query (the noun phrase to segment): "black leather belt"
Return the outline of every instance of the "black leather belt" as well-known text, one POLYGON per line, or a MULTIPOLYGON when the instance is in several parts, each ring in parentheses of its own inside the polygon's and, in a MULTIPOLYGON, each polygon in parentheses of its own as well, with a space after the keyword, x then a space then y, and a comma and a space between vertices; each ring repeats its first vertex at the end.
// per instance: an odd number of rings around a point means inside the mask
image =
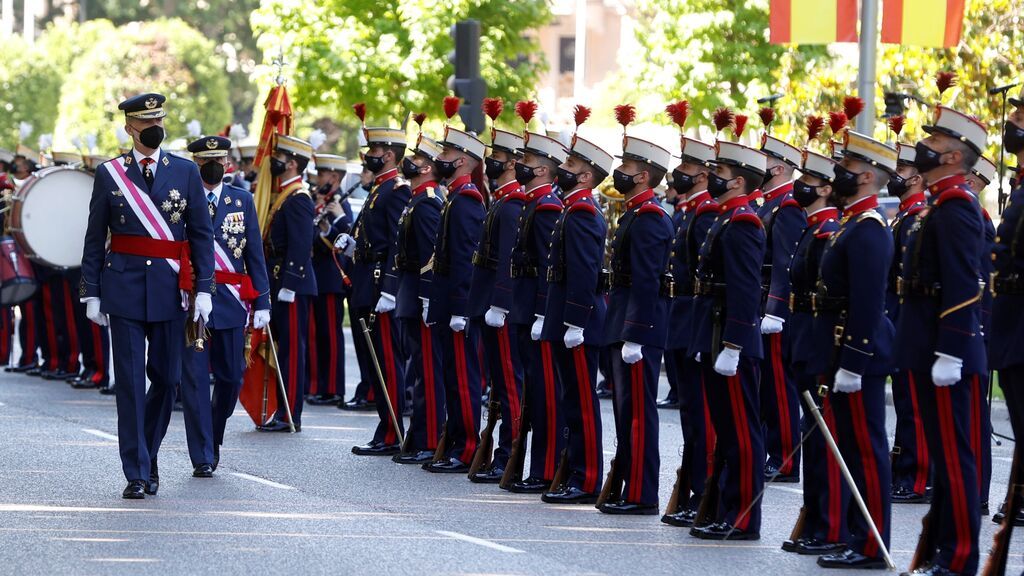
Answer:
POLYGON ((941 284, 937 282, 931 283, 926 283, 916 279, 907 280, 898 277, 896 281, 896 294, 900 296, 938 297, 941 295, 941 284))
POLYGON ((717 283, 710 280, 702 280, 698 278, 694 280, 694 295, 701 296, 715 296, 724 297, 726 293, 726 285, 723 283, 717 283))
POLYGON ((1024 294, 1024 279, 1015 273, 1004 277, 997 275, 992 279, 992 292, 997 295, 1020 295, 1024 294))
POLYGON ((487 256, 480 252, 475 252, 472 259, 472 262, 475 266, 490 270, 497 270, 498 264, 498 260, 499 259, 487 256))
POLYGON ((794 313, 810 313, 814 311, 813 302, 813 295, 810 293, 803 293, 799 294, 795 293, 790 293, 790 310, 794 313))
POLYGON ((817 312, 840 312, 845 311, 848 307, 848 298, 843 296, 829 296, 819 293, 815 293, 810 295, 812 311, 817 312))

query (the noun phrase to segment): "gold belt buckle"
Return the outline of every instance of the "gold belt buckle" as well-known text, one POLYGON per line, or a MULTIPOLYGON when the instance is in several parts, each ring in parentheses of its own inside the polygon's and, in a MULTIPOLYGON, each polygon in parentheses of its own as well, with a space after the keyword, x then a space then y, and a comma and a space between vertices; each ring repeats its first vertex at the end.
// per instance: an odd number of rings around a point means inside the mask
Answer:
POLYGON ((838 347, 841 343, 841 340, 844 333, 844 327, 838 325, 834 327, 834 334, 833 332, 834 340, 834 345, 838 347))
POLYGON ((791 292, 789 296, 789 306, 790 312, 795 312, 795 294, 791 292))
POLYGON ((898 296, 904 296, 904 282, 902 276, 897 276, 896 281, 896 292, 898 296))
POLYGON ((818 393, 819 397, 824 398, 827 396, 829 390, 829 386, 826 384, 821 384, 818 388, 818 393))
POLYGON ((812 311, 816 314, 818 312, 818 308, 817 301, 818 300, 817 293, 813 293, 810 295, 812 311))

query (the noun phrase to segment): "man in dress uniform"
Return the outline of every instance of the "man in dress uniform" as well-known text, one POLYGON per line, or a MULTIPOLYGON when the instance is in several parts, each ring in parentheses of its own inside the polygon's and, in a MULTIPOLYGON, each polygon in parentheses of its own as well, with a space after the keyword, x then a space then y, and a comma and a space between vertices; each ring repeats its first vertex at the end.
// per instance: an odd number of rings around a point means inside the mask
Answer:
POLYGON ((315 210, 316 228, 314 232, 313 255, 313 267, 317 282, 317 295, 313 302, 314 341, 309 344, 314 353, 311 361, 316 364, 316 390, 310 390, 312 395, 308 400, 311 405, 337 404, 343 400, 345 392, 345 337, 344 333, 345 299, 348 288, 341 264, 342 255, 337 253, 333 241, 342 234, 349 232, 352 224, 352 209, 340 186, 347 170, 346 159, 340 156, 327 154, 316 154, 314 159, 316 164, 318 186, 315 210))
POLYGON ((764 178, 767 166, 767 154, 736 143, 719 140, 715 169, 709 176, 708 193, 719 203, 719 213, 699 251, 696 266, 693 330, 690 353, 699 356, 711 417, 717 437, 714 466, 723 466, 721 476, 711 478, 720 482, 721 504, 718 516, 712 523, 691 528, 691 534, 702 539, 756 540, 760 538, 761 500, 754 500, 763 488, 765 453, 763 431, 758 413, 759 360, 763 354, 761 334, 758 328, 761 297, 761 286, 766 240, 762 222, 750 206, 748 196, 764 178))
MULTIPOLYGON (((680 410, 680 404, 678 390, 681 376, 677 358, 666 350, 663 360, 668 386, 668 390, 665 398, 657 401, 658 409, 680 410)), ((686 202, 686 195, 678 193, 674 186, 674 181, 669 180, 666 184, 664 206, 672 206, 671 218, 675 231, 675 238, 673 252, 675 252, 675 242, 678 242, 680 228, 684 218, 686 202)), ((669 346, 673 343, 672 333, 668 337, 669 346)), ((676 298, 682 296, 677 290, 676 298)), ((672 327, 676 326, 676 322, 672 321, 672 327)))
MULTIPOLYGON (((891 370, 889 354, 893 344, 894 328, 885 313, 885 290, 893 253, 893 241, 891 231, 877 210, 877 195, 896 171, 896 149, 852 131, 847 134, 841 162, 834 167, 833 194, 844 207, 844 217, 839 228, 829 240, 821 259, 819 284, 812 302, 815 310, 812 341, 817 344, 807 369, 832 387, 830 399, 840 450, 852 473, 856 485, 885 544, 889 546, 891 473, 885 425, 885 381, 891 370)), ((818 565, 828 568, 886 568, 881 552, 859 508, 849 507, 846 515, 849 532, 846 550, 818 557, 818 565)))
POLYGON ((845 510, 849 500, 849 492, 840 472, 838 463, 826 444, 824 433, 834 433, 834 417, 828 396, 819 395, 817 376, 806 371, 813 349, 813 315, 812 296, 817 288, 821 256, 828 241, 839 228, 839 215, 832 192, 835 160, 805 149, 799 179, 794 182, 792 197, 805 210, 808 225, 801 236, 790 265, 790 318, 787 322, 786 347, 799 392, 809 391, 820 409, 830 431, 817 429, 816 419, 805 409, 800 432, 807 437, 803 445, 803 473, 804 477, 803 504, 794 539, 783 542, 783 550, 804 555, 821 555, 844 549, 847 536, 845 510))
POLYGON ((490 402, 499 402, 501 418, 498 430, 498 441, 489 468, 478 471, 470 480, 482 483, 498 483, 503 475, 509 458, 512 444, 519 433, 524 370, 519 350, 520 343, 519 324, 496 321, 513 308, 513 288, 511 274, 511 261, 517 237, 519 218, 526 200, 515 177, 515 166, 523 144, 523 137, 504 130, 492 129, 491 155, 485 158, 485 175, 493 182, 491 203, 486 216, 478 249, 475 255, 468 313, 473 317, 486 319, 481 328, 481 337, 491 388, 490 402), (486 321, 487 317, 499 327, 490 326, 486 321))
POLYGON ((716 158, 715 148, 701 141, 681 136, 681 163, 673 169, 673 187, 685 201, 682 205, 682 218, 675 236, 669 268, 675 283, 675 297, 672 302, 666 354, 673 356, 678 368, 680 418, 684 442, 682 471, 688 491, 678 494, 678 510, 667 510, 661 521, 675 526, 686 527, 692 526, 704 490, 705 482, 712 472, 710 462, 716 440, 712 423, 708 417, 709 409, 700 365, 690 352, 693 327, 694 276, 698 252, 718 214, 718 205, 711 197, 707 189, 710 170, 716 158))
MULTIPOLYGON (((297 432, 301 430, 301 418, 305 388, 308 381, 308 346, 310 300, 317 295, 317 285, 311 257, 314 235, 312 223, 314 215, 314 203, 302 176, 313 154, 312 146, 308 142, 292 136, 278 135, 271 161, 270 174, 278 179, 278 194, 271 207, 267 237, 264 241, 268 267, 271 271, 270 286, 272 298, 272 332, 276 340, 276 347, 293 424, 297 432)), ((286 432, 290 430, 284 399, 278 386, 278 409, 272 420, 256 429, 265 432, 286 432)))
POLYGON ((431 263, 442 207, 435 161, 442 151, 441 145, 421 132, 410 154, 402 160, 402 176, 408 180, 412 195, 399 220, 395 247, 384 278, 382 297, 389 294, 395 302, 395 316, 402 323, 406 353, 409 358, 408 370, 412 386, 412 415, 404 453, 394 456, 396 462, 404 464, 423 464, 432 461, 445 421, 445 396, 442 345, 435 328, 426 324, 426 316, 433 273, 431 263))
MULTIPOLYGON (((896 418, 895 436, 892 451, 892 483, 891 496, 893 503, 919 503, 925 501, 927 488, 930 482, 930 462, 921 408, 911 371, 897 370, 891 375, 893 400, 896 418)), ((895 254, 902 254, 907 243, 907 236, 927 206, 925 194, 926 185, 915 164, 916 152, 912 145, 897 143, 897 171, 889 180, 887 193, 900 199, 898 212, 890 224, 893 232, 895 254)), ((894 258, 890 270, 886 299, 886 312, 893 324, 897 324, 901 305, 896 287, 903 281, 902 258, 894 258)), ((903 129, 898 123, 896 128, 903 129)))
POLYGON ((530 458, 530 471, 527 478, 511 483, 510 491, 522 493, 542 493, 550 488, 565 442, 564 419, 559 400, 561 394, 550 341, 542 339, 548 284, 543 268, 547 261, 555 225, 564 207, 552 188, 558 167, 567 157, 565 147, 556 140, 544 135, 525 131, 522 157, 516 161, 516 180, 524 187, 525 205, 519 219, 519 233, 511 260, 513 284, 513 305, 507 316, 503 310, 492 316, 489 325, 500 326, 506 321, 515 324, 524 371, 524 397, 527 408, 527 417, 532 434, 530 458))
POLYGON ((785 341, 784 325, 789 316, 789 264, 800 237, 807 225, 806 214, 792 197, 793 172, 801 164, 801 152, 795 147, 766 133, 762 137, 761 149, 768 158, 763 201, 757 212, 764 225, 767 248, 762 273, 762 319, 760 327, 763 338, 765 358, 761 365, 761 412, 767 457, 764 467, 765 481, 798 482, 800 465, 799 438, 800 402, 785 341))
POLYGON ((923 574, 974 574, 978 568, 980 516, 977 462, 971 446, 972 376, 987 371, 984 340, 981 330, 981 301, 984 290, 980 260, 985 241, 982 215, 977 198, 966 183, 965 175, 970 173, 987 143, 987 131, 981 123, 948 107, 937 106, 933 124, 923 128, 930 135, 916 144, 916 166, 928 185, 932 198, 927 214, 921 216, 907 237, 907 250, 902 254, 903 275, 899 293, 903 301, 898 322, 897 352, 900 369, 910 371, 919 398, 934 471, 930 519, 935 552, 923 574))
POLYGON ((151 471, 150 444, 145 434, 153 425, 146 422, 147 374, 150 380, 149 398, 164 399, 180 380, 185 316, 195 276, 194 320, 209 321, 214 290, 213 233, 199 171, 193 163, 167 154, 159 148, 164 136, 162 95, 151 93, 134 96, 118 104, 125 115, 125 129, 135 142, 131 152, 103 164, 97 170, 83 251, 80 296, 87 306, 87 318, 105 327, 109 321, 114 357, 119 442, 123 471, 128 483, 122 497, 137 500, 158 491, 158 477, 155 468, 151 471), (110 250, 105 249, 109 230, 110 250))
POLYGON ((384 381, 380 382, 372 365, 368 366, 377 401, 376 405, 379 421, 372 439, 367 444, 354 446, 351 451, 358 455, 393 455, 400 451, 399 441, 393 425, 385 398, 389 398, 400 427, 404 429, 403 415, 405 400, 405 376, 399 329, 394 322, 394 299, 380 293, 380 283, 398 232, 398 221, 408 202, 411 194, 408 184, 399 178, 398 163, 404 156, 407 138, 404 130, 389 128, 363 128, 368 148, 364 158, 365 165, 374 175, 373 188, 366 200, 353 228, 353 235, 341 234, 337 245, 354 259, 350 277, 352 281, 351 312, 355 317, 354 329, 361 330, 359 319, 365 320, 371 327, 374 349, 384 381), (385 385, 388 393, 386 397, 382 390, 385 385))
POLYGON ((667 336, 669 303, 672 295, 672 282, 665 276, 674 232, 670 218, 654 197, 653 188, 660 184, 671 162, 671 153, 658 145, 634 137, 624 136, 622 163, 613 173, 614 186, 625 198, 625 212, 619 221, 611 249, 610 297, 605 325, 605 339, 612 344, 612 364, 615 382, 614 393, 617 443, 612 479, 625 478, 620 499, 605 503, 599 508, 603 513, 649 515, 658 514, 659 457, 658 438, 657 390, 663 352, 667 336))
POLYGON ((478 353, 478 327, 470 320, 468 306, 473 267, 472 259, 479 242, 486 210, 483 195, 471 179, 485 156, 485 145, 471 134, 446 126, 442 152, 435 161, 439 176, 447 182, 448 196, 440 216, 433 258, 433 272, 426 322, 434 326, 442 347, 446 406, 448 416, 444 431, 447 449, 438 460, 424 467, 427 471, 440 473, 467 473, 478 443, 482 384, 481 368, 478 353))
MULTIPOLYGON (((606 311, 606 278, 602 273, 607 226, 601 209, 594 196, 597 186, 609 176, 614 160, 613 156, 591 142, 574 134, 567 158, 558 169, 557 180, 565 207, 554 228, 546 271, 548 286, 542 340, 550 343, 562 391, 560 405, 569 434, 565 447, 567 467, 561 486, 553 486, 541 497, 546 503, 591 504, 596 502, 603 477, 603 448, 600 403, 596 396, 599 350, 605 341, 604 326, 606 311)), ((577 129, 590 110, 577 106, 577 129)))

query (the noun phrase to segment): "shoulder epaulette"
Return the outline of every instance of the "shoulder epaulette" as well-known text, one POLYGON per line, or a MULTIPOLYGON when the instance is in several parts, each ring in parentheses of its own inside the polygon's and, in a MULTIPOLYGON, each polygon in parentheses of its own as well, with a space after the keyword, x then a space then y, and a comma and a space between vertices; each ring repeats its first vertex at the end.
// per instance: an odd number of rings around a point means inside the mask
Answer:
POLYGON ((935 201, 935 205, 938 206, 950 200, 958 199, 973 202, 974 196, 969 192, 962 188, 956 187, 943 191, 935 201))
POLYGON ((587 202, 582 202, 577 202, 571 205, 568 210, 570 212, 584 211, 590 214, 597 214, 597 208, 593 205, 587 202))
POLYGON ((700 216, 707 213, 713 213, 717 214, 719 211, 719 207, 717 203, 712 200, 707 200, 699 205, 696 211, 696 215, 700 216))
POLYGON ((920 202, 912 205, 906 210, 904 217, 909 216, 915 216, 925 209, 928 206, 924 203, 920 202))
POLYGON ((791 196, 787 196, 783 201, 779 208, 794 207, 802 210, 802 208, 798 202, 791 196))
POLYGON ((738 211, 733 214, 731 218, 731 222, 745 222, 753 224, 759 228, 763 228, 763 222, 755 213, 745 210, 743 211, 738 211))
POLYGON ((539 203, 534 210, 538 212, 543 211, 547 211, 562 212, 562 205, 553 203, 539 203))
POLYGON ((484 201, 482 194, 474 187, 470 186, 466 186, 461 188, 460 188, 457 194, 471 197, 481 203, 484 201))
POLYGON ((858 215, 856 221, 859 222, 868 219, 874 220, 883 226, 886 226, 886 222, 882 215, 876 210, 871 209, 863 212, 858 215))
POLYGON ((513 200, 526 202, 527 198, 526 194, 520 191, 514 191, 507 194, 506 197, 509 201, 513 200))
POLYGON ((642 205, 637 211, 637 215, 644 214, 650 214, 667 215, 666 211, 659 205, 653 202, 649 202, 642 205))

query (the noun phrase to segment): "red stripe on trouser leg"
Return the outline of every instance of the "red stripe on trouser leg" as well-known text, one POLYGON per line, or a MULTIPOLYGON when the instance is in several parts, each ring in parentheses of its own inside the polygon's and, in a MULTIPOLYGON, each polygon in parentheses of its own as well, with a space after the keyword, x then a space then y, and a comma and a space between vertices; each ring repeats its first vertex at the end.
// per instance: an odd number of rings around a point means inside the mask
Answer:
MULTIPOLYGON (((828 448, 826 439, 826 465, 829 488, 828 513, 829 520, 828 533, 829 542, 839 542, 841 535, 842 526, 840 520, 842 516, 842 489, 839 464, 832 452, 828 448)), ((834 441, 838 442, 835 431, 837 430, 830 400, 827 395, 823 400, 823 415, 834 441)), ((819 431, 823 435, 826 431, 819 431)))
MULTIPOLYGON (((856 443, 860 452, 862 469, 865 480, 864 495, 869 511, 880 534, 885 531, 883 512, 883 506, 879 481, 877 463, 875 459, 871 440, 866 421, 866 413, 863 403, 863 392, 848 393, 849 402, 856 443)), ((866 541, 863 554, 874 558, 879 552, 877 541, 870 534, 866 541)))
POLYGON ((740 377, 736 376, 727 377, 727 382, 732 410, 732 415, 737 435, 739 459, 740 500, 739 505, 740 514, 736 519, 734 527, 740 530, 746 530, 750 519, 747 510, 753 501, 753 482, 754 466, 749 427, 740 377))
POLYGON ((629 502, 640 503, 642 496, 643 466, 644 460, 644 422, 643 407, 644 379, 643 360, 639 360, 630 367, 631 377, 631 398, 632 402, 631 435, 631 454, 630 461, 631 467, 629 488, 629 502))
POLYGON ((56 328, 54 322, 52 304, 52 291, 50 285, 44 285, 42 292, 42 301, 45 325, 45 330, 49 347, 48 356, 45 360, 45 367, 49 370, 56 370, 58 366, 58 360, 56 334, 56 328))
MULTIPOLYGON (((385 366, 385 383, 392 408, 397 417, 401 414, 397 405, 397 379, 394 354, 392 347, 392 340, 390 320, 390 315, 386 313, 377 316, 380 328, 380 338, 382 346, 382 354, 385 366)), ((388 426, 384 442, 389 445, 397 442, 397 436, 394 430, 394 426, 388 426)), ((382 398, 378 401, 387 401, 382 398)))
POLYGON ((547 444, 545 452, 544 480, 550 480, 554 478, 556 463, 557 434, 561 434, 561 430, 557 430, 556 409, 556 396, 554 370, 550 345, 548 341, 541 341, 540 345, 543 370, 545 402, 546 424, 547 432, 546 436, 547 444))
POLYGON ((951 405, 950 388, 935 386, 936 403, 941 441, 946 461, 945 470, 949 484, 957 541, 949 568, 954 573, 961 573, 971 552, 971 538, 967 507, 967 497, 963 481, 956 436, 956 427, 951 405))
POLYGON ((583 425, 585 473, 583 488, 584 492, 595 492, 597 488, 597 471, 596 458, 600 457, 599 450, 596 444, 596 427, 593 415, 589 368, 587 362, 584 346, 580 345, 571 350, 574 358, 577 386, 579 394, 580 410, 583 425))
POLYGON ((420 332, 424 390, 427 416, 426 421, 427 450, 436 449, 438 439, 438 432, 436 424, 436 394, 433 367, 433 354, 431 334, 430 328, 420 320, 420 332))
POLYGON ((90 321, 89 323, 91 328, 96 370, 92 377, 92 382, 99 383, 104 379, 105 375, 106 354, 104 352, 102 344, 102 335, 100 326, 90 321))
POLYGON ((471 462, 477 443, 471 400, 469 396, 469 386, 465 345, 466 345, 464 332, 453 332, 454 342, 454 350, 456 362, 457 385, 461 416, 466 436, 465 448, 459 458, 462 462, 471 462))
MULTIPOLYGON (((510 413, 514 421, 520 418, 520 410, 519 393, 515 379, 510 346, 510 342, 507 325, 497 329, 497 334, 499 346, 500 359, 502 363, 502 373, 507 401, 510 413)), ((512 427, 512 436, 513 440, 518 439, 519 429, 519 425, 514 423, 512 427)))
POLYGON ((913 372, 908 372, 909 390, 914 421, 916 451, 915 460, 916 466, 914 486, 914 491, 919 494, 925 494, 929 478, 930 467, 927 440, 924 428, 923 419, 917 394, 915 378, 913 372))
POLYGON ((287 387, 287 391, 289 398, 289 405, 293 410, 297 403, 297 397, 300 392, 298 380, 298 362, 305 360, 299 357, 298 334, 298 312, 297 308, 300 303, 294 302, 288 305, 289 327, 289 352, 288 365, 289 381, 287 387))
MULTIPOLYGON (((342 322, 337 316, 337 307, 336 300, 339 296, 335 294, 329 294, 326 299, 327 303, 327 326, 320 327, 328 334, 330 356, 329 363, 329 372, 326 376, 327 382, 327 393, 333 395, 337 395, 338 387, 337 377, 338 365, 338 359, 344 351, 338 350, 337 325, 342 322)), ((322 379, 325 375, 319 375, 322 379)))
MULTIPOLYGON (((769 339, 771 348, 771 361, 777 406, 778 410, 779 429, 783 458, 787 457, 793 453, 792 433, 789 410, 788 393, 782 355, 782 333, 771 334, 769 339)), ((791 474, 794 459, 790 458, 783 461, 779 471, 783 474, 791 474)))
POLYGON ((706 465, 706 471, 705 478, 709 478, 713 475, 714 467, 714 453, 717 439, 716 434, 710 413, 710 409, 707 397, 703 369, 700 373, 701 390, 703 403, 705 435, 706 465))
POLYGON ((77 373, 79 369, 79 356, 81 352, 79 345, 77 327, 71 295, 70 283, 65 278, 63 287, 64 299, 64 308, 69 338, 67 365, 67 372, 77 373))
POLYGON ((982 456, 981 435, 983 423, 981 415, 981 405, 980 380, 979 375, 974 375, 971 379, 971 419, 969 428, 971 441, 972 452, 975 458, 977 483, 980 487, 982 480, 982 456))

